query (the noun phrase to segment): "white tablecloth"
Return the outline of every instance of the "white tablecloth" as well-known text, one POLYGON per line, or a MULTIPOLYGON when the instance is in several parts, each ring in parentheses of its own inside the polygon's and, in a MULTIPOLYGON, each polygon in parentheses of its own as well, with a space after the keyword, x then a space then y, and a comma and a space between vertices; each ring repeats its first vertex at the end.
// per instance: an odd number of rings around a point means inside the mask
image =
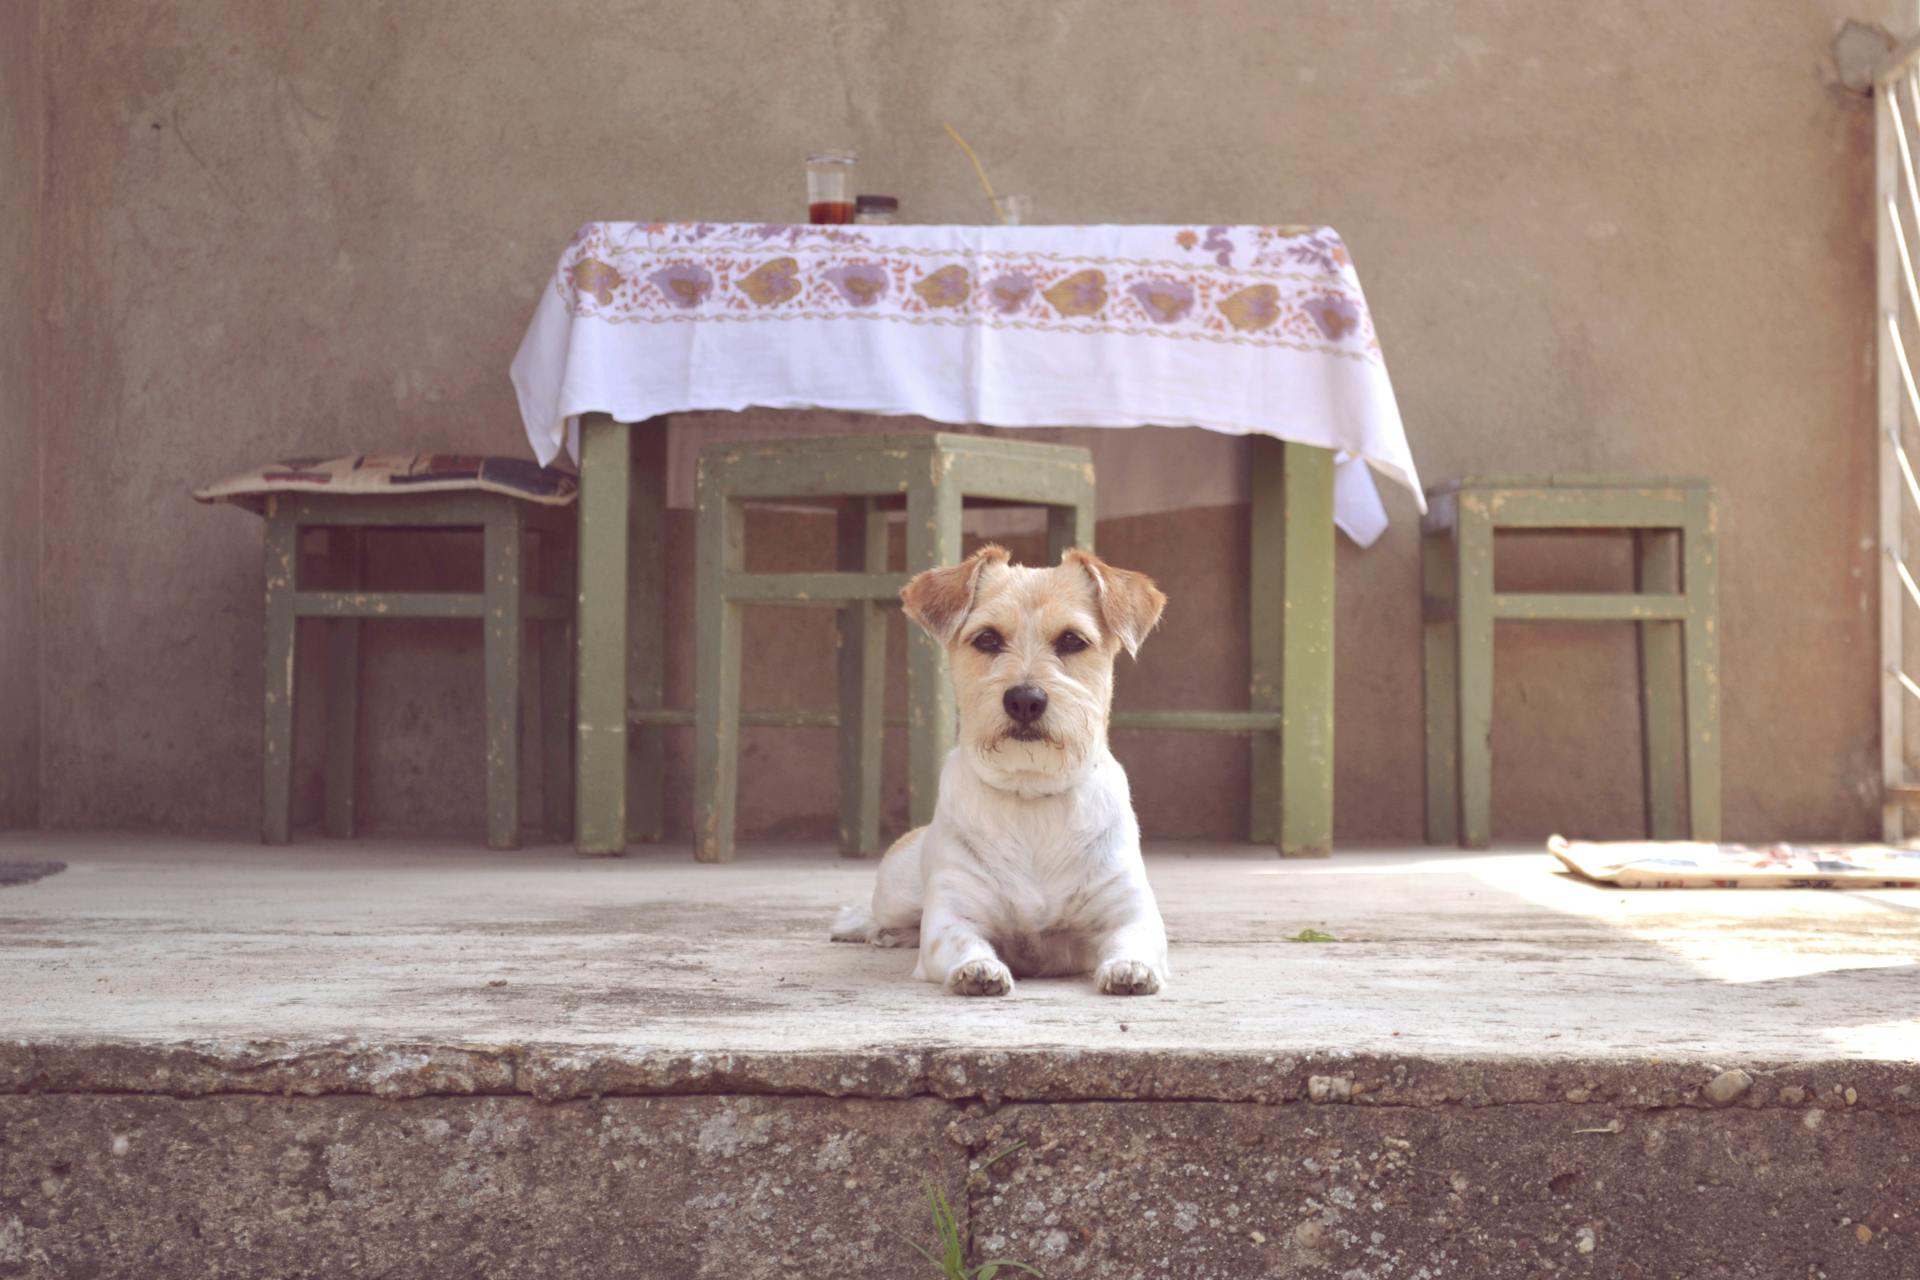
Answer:
POLYGON ((697 410, 824 408, 1014 428, 1192 426, 1230 435, 1262 434, 1337 450, 1336 523, 1363 546, 1377 539, 1387 522, 1368 464, 1424 501, 1378 341, 1349 255, 1335 231, 1322 227, 1160 227, 839 226, 605 222, 585 224, 564 251, 511 368, 530 444, 544 464, 566 447, 577 457, 577 415, 600 411, 626 422, 697 410))

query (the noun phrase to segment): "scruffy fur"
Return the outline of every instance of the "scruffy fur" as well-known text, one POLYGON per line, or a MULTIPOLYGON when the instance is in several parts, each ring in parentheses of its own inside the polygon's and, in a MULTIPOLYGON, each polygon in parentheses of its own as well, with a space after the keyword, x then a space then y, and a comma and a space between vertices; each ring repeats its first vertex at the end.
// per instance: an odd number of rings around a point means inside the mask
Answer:
POLYGON ((1008 995, 1016 977, 1093 973, 1100 992, 1152 995, 1168 980, 1166 933, 1146 878, 1127 778, 1106 743, 1114 663, 1121 649, 1133 655, 1160 617, 1166 598, 1145 575, 1112 568, 1090 553, 1070 550, 1056 569, 1012 565, 1004 549, 988 545, 960 565, 920 573, 901 593, 907 614, 947 647, 958 703, 960 740, 944 764, 934 819, 892 845, 880 864, 871 905, 844 908, 832 930, 834 940, 919 949, 915 976, 965 995, 1008 995), (1019 696, 1044 693, 1044 710, 1024 724, 1015 713, 1019 696))

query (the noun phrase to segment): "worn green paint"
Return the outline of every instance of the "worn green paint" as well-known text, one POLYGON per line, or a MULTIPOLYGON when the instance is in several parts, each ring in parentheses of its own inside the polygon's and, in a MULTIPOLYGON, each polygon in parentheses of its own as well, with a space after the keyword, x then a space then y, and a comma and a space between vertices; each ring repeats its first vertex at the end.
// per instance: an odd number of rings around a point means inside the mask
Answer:
POLYGON ((1282 857, 1325 857, 1331 854, 1333 827, 1335 528, 1333 521, 1333 452, 1288 442, 1284 443, 1284 579, 1282 641, 1282 727, 1280 737, 1281 804, 1279 850, 1282 857))
MULTIPOLYGON (((664 703, 667 598, 666 594, 667 422, 662 418, 628 428, 629 458, 627 704, 634 708, 655 708, 664 703)), ((633 841, 658 841, 664 833, 665 734, 654 726, 641 725, 631 736, 627 749, 627 835, 633 841)))
MULTIPOLYGON (((335 619, 405 618, 466 620, 483 618, 486 612, 485 593, 421 592, 304 591, 296 593, 294 604, 296 616, 335 619)), ((524 615, 531 620, 563 619, 571 610, 571 601, 530 596, 524 600, 524 615)))
POLYGON ((1485 506, 1462 500, 1454 537, 1457 658, 1459 806, 1461 843, 1468 848, 1486 848, 1490 842, 1491 737, 1494 612, 1493 570, 1494 526, 1485 506))
POLYGON ((586 856, 620 855, 625 849, 626 807, 628 528, 631 466, 626 428, 605 414, 590 413, 580 417, 581 466, 578 508, 575 705, 575 849, 586 856))
POLYGON ((298 586, 298 524, 278 497, 269 497, 265 508, 264 563, 265 597, 265 675, 263 736, 262 841, 267 844, 286 844, 289 840, 296 702, 295 683, 297 624, 293 599, 298 586))
MULTIPOLYGON (((504 495, 478 491, 434 491, 421 493, 403 490, 387 494, 368 495, 309 493, 279 494, 279 512, 302 526, 371 527, 392 531, 420 528, 483 527, 489 512, 501 501, 512 501, 504 495)), ((542 508, 543 513, 565 514, 566 508, 542 508)))
POLYGON ((537 535, 540 552, 539 590, 548 598, 562 602, 564 612, 540 626, 539 643, 543 824, 550 838, 571 841, 574 815, 573 736, 573 533, 569 524, 542 527, 537 535))
POLYGON ((484 530, 485 606, 484 628, 486 720, 485 736, 489 846, 498 849, 511 849, 519 846, 519 752, 521 732, 521 695, 525 626, 523 611, 523 531, 518 504, 506 503, 492 512, 484 530))
POLYGON ((1712 486, 1706 477, 1694 475, 1670 475, 1635 473, 1582 473, 1497 474, 1466 477, 1431 487, 1427 491, 1429 498, 1475 490, 1577 489, 1581 490, 1615 489, 1659 490, 1681 488, 1704 489, 1712 486))
MULTIPOLYGON (((886 614, 913 573, 959 560, 962 503, 971 500, 1047 508, 1050 550, 1092 543, 1094 474, 1086 449, 941 433, 897 436, 759 441, 710 445, 699 455, 697 648, 701 664, 696 700, 696 854, 712 861, 731 858, 738 726, 836 727, 841 731, 841 848, 852 855, 878 852, 881 726, 902 723, 908 727, 910 802, 917 822, 931 815, 940 766, 956 735, 953 699, 940 646, 915 629, 909 630, 909 713, 903 720, 882 713, 886 614), (727 655, 741 606, 750 605, 831 606, 840 610, 840 707, 833 711, 742 712, 738 705, 738 659, 727 655), (829 501, 842 512, 837 572, 747 575, 743 570, 741 503, 767 499, 829 501), (904 573, 887 571, 884 512, 906 506, 907 562, 904 573)), ((629 712, 632 723, 662 726, 686 722, 687 713, 635 705, 629 712)))
POLYGON ((1090 500, 1093 489, 1093 468, 1090 458, 1072 456, 1081 450, 1064 451, 1061 458, 1038 458, 1025 454, 1009 456, 997 450, 956 449, 941 452, 949 461, 949 483, 955 483, 968 498, 1028 505, 1077 507, 1090 500))
POLYGON ((1284 857, 1321 857, 1332 852, 1334 527, 1332 523, 1332 452, 1264 437, 1250 438, 1249 705, 1255 711, 1280 713, 1276 730, 1256 733, 1250 741, 1249 835, 1254 842, 1275 844, 1284 857))
POLYGON ((855 601, 895 602, 909 579, 909 574, 881 572, 768 573, 764 574, 738 573, 728 574, 722 586, 723 594, 741 604, 804 606, 831 605, 855 601))
MULTIPOLYGON (((1684 783, 1685 723, 1682 660, 1683 626, 1677 622, 1645 623, 1636 628, 1642 729, 1643 777, 1648 833, 1657 840, 1685 839, 1688 829, 1684 783)), ((1672 595, 1681 589, 1681 533, 1668 530, 1650 530, 1635 532, 1636 592, 1672 595)))
POLYGON ((733 860, 740 710, 741 606, 725 597, 724 578, 741 570, 744 562, 745 509, 714 482, 703 454, 696 484, 696 731, 694 849, 696 858, 709 863, 733 860))
MULTIPOLYGON (((288 840, 294 715, 293 660, 299 618, 326 619, 327 735, 325 823, 330 836, 351 837, 356 825, 355 771, 361 631, 364 619, 479 619, 485 632, 489 841, 500 848, 518 843, 518 756, 521 674, 525 623, 538 620, 561 638, 542 647, 563 646, 572 606, 565 583, 571 573, 570 512, 490 493, 439 492, 362 496, 314 494, 276 495, 266 503, 267 671, 263 762, 263 840, 279 844, 288 840), (364 590, 366 532, 475 528, 483 532, 485 588, 481 593, 377 592, 364 590), (298 570, 299 533, 310 526, 326 528, 333 590, 300 590, 298 570), (527 530, 539 530, 548 557, 539 595, 528 592, 521 567, 527 530)), ((570 682, 572 654, 564 651, 547 660, 543 683, 570 682)), ((554 808, 571 784, 546 787, 548 829, 564 829, 554 808)))
POLYGON ((1277 735, 1283 724, 1283 712, 1276 710, 1152 711, 1114 712, 1110 719, 1111 728, 1121 730, 1150 731, 1193 731, 1277 735))
POLYGON ((1048 507, 1047 512, 1047 562, 1051 565, 1058 565, 1067 551, 1076 548, 1088 551, 1095 551, 1095 505, 1093 492, 1090 485, 1086 492, 1068 505, 1048 507))
MULTIPOLYGON (((800 728, 836 728, 840 723, 840 713, 836 710, 769 710, 755 711, 742 709, 738 718, 740 726, 747 727, 800 728)), ((631 712, 631 719, 634 724, 691 727, 699 723, 698 712, 689 708, 657 708, 652 710, 631 712)), ((904 718, 896 718, 888 723, 904 723, 904 718)))
POLYGON ((1695 840, 1714 841, 1720 840, 1722 792, 1719 701, 1718 516, 1715 494, 1710 488, 1690 494, 1687 524, 1683 535, 1684 589, 1693 606, 1684 624, 1686 686, 1687 766, 1691 835, 1695 840))
POLYGON ((1575 593, 1543 592, 1539 593, 1499 593, 1494 595, 1492 606, 1496 620, 1589 622, 1652 621, 1676 621, 1684 618, 1690 609, 1686 597, 1677 593, 1575 593))
MULTIPOLYGON (((916 626, 908 626, 909 727, 908 732, 909 804, 911 825, 918 826, 931 822, 937 798, 940 772, 957 736, 957 719, 954 694, 941 643, 916 626)), ((936 451, 920 459, 918 468, 910 476, 906 534, 907 571, 912 574, 960 561, 962 548, 962 491, 948 482, 949 455, 936 451)))
POLYGON ((1637 624, 1648 827, 1654 838, 1719 839, 1721 820, 1716 504, 1712 485, 1699 477, 1564 476, 1478 479, 1432 491, 1428 519, 1426 572, 1428 773, 1428 840, 1446 843, 1457 811, 1457 839, 1467 847, 1485 847, 1489 840, 1493 635, 1494 620, 1624 621, 1637 624), (1493 534, 1496 528, 1618 530, 1636 535, 1636 591, 1631 593, 1493 593, 1493 534), (1449 766, 1435 740, 1451 720, 1458 734, 1457 790, 1446 796, 1449 766), (1449 647, 1456 681, 1443 678, 1449 647), (1451 555, 1433 550, 1451 544, 1451 555))
POLYGON ((296 594, 294 604, 296 616, 326 618, 389 618, 480 619, 485 613, 484 593, 317 591, 304 591, 296 594))
MULTIPOLYGON (((356 767, 360 690, 361 620, 342 617, 326 622, 326 704, 325 831, 331 838, 348 839, 356 834, 356 767)), ((330 576, 335 586, 352 591, 362 585, 364 570, 364 534, 360 529, 337 527, 327 530, 330 576)))
POLYGON ((1587 491, 1568 488, 1544 489, 1482 490, 1462 491, 1457 497, 1461 507, 1479 507, 1503 529, 1564 529, 1679 528, 1685 521, 1688 490, 1680 488, 1657 490, 1610 488, 1587 491))
MULTIPOLYGON (((852 599, 839 610, 838 623, 840 709, 836 718, 839 731, 839 846, 844 856, 872 856, 881 852, 880 812, 884 733, 883 725, 888 616, 879 599, 852 599)), ((870 496, 849 499, 838 514, 837 565, 848 574, 885 576, 888 551, 886 516, 870 496)))
POLYGON ((1422 537, 1423 613, 1423 662, 1425 745, 1425 838, 1430 845, 1454 845, 1460 838, 1457 800, 1459 784, 1458 739, 1457 646, 1452 539, 1450 533, 1425 533, 1422 537))
POLYGON ((1285 497, 1286 457, 1283 441, 1258 436, 1248 439, 1250 500, 1248 604, 1249 646, 1249 709, 1280 714, 1280 723, 1251 739, 1248 808, 1249 838, 1253 843, 1279 845, 1281 829, 1282 795, 1281 741, 1284 670, 1287 514, 1285 497))

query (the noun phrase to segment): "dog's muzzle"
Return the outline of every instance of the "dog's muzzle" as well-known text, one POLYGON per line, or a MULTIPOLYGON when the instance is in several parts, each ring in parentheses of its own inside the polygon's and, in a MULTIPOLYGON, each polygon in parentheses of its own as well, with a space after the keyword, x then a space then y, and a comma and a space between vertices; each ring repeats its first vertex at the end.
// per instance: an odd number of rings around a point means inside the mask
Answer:
POLYGON ((1009 688, 1003 696, 1003 707, 1016 726, 1013 736, 1018 740, 1032 740, 1042 736, 1036 726, 1046 709, 1048 701, 1046 692, 1037 686, 1025 684, 1009 688))

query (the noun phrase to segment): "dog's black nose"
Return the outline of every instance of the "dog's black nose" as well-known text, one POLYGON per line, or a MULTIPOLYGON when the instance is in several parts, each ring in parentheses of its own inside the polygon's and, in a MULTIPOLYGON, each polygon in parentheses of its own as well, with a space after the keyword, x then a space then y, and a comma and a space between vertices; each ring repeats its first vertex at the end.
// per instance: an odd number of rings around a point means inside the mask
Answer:
POLYGON ((1034 685, 1019 685, 1008 689, 1003 697, 1003 705, 1008 715, 1020 725, 1029 725, 1038 720, 1046 710, 1048 699, 1044 690, 1034 685))

